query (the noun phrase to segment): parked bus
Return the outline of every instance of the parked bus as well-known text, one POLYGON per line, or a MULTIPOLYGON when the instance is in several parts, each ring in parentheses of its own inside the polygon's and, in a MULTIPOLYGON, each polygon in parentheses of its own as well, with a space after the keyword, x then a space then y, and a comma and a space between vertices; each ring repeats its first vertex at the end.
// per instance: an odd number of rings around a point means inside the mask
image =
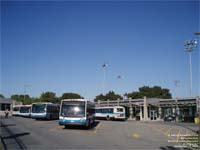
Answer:
POLYGON ((40 102, 38 103, 34 103, 32 104, 31 113, 31 118, 38 119, 58 119, 59 117, 59 108, 60 108, 59 104, 55 104, 48 102, 40 102))
POLYGON ((20 110, 21 105, 17 105, 13 106, 13 108, 12 115, 15 116, 19 116, 20 110))
POLYGON ((124 120, 126 119, 126 115, 125 108, 121 106, 114 106, 112 107, 97 107, 95 110, 95 118, 99 119, 114 120, 124 120))
POLYGON ((30 117, 31 115, 31 105, 22 105, 19 110, 19 116, 26 117, 30 117))
POLYGON ((59 124, 61 125, 65 125, 65 127, 72 125, 79 125, 84 126, 88 128, 92 127, 91 126, 95 121, 95 104, 92 102, 88 101, 84 99, 69 99, 67 100, 62 100, 61 102, 59 118, 59 124))

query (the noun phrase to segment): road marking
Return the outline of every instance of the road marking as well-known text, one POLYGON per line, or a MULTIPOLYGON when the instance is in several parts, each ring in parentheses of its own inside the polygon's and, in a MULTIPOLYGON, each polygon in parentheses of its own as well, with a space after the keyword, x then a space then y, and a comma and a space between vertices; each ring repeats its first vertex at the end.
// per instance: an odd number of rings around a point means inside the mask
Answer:
POLYGON ((155 126, 149 125, 151 128, 157 131, 165 136, 167 136, 169 139, 174 140, 174 138, 170 136, 164 134, 164 132, 160 129, 159 129, 155 126))
POLYGON ((176 137, 176 142, 180 141, 179 140, 182 129, 179 128, 178 132, 176 136, 177 138, 176 137))
POLYGON ((186 136, 190 136, 189 131, 190 130, 186 129, 186 136))
POLYGON ((170 135, 172 128, 171 126, 166 132, 163 133, 167 136, 170 135))
POLYGON ((140 137, 139 134, 135 133, 131 136, 134 138, 138 139, 140 137))
POLYGON ((100 121, 99 123, 93 132, 94 133, 96 134, 98 129, 99 129, 101 125, 100 121))

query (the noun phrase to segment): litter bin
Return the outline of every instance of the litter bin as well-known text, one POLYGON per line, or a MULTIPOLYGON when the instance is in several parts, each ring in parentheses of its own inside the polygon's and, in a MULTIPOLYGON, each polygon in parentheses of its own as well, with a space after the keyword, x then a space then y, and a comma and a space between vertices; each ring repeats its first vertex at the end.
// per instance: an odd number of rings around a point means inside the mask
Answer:
POLYGON ((197 117, 194 118, 194 123, 197 124, 199 123, 199 118, 197 117))

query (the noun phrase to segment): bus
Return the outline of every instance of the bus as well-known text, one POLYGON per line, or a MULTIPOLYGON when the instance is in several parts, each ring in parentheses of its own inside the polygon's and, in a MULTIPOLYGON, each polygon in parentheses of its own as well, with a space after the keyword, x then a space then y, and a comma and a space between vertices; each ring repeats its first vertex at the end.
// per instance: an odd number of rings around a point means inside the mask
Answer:
POLYGON ((58 119, 59 117, 59 110, 60 106, 59 104, 55 104, 48 102, 41 102, 37 103, 33 103, 32 105, 31 112, 31 118, 36 119, 49 119, 47 120, 54 119, 58 119))
POLYGON ((121 106, 114 106, 110 107, 96 107, 95 112, 95 118, 99 119, 114 120, 126 120, 126 115, 125 108, 121 106))
POLYGON ((15 116, 19 116, 20 111, 19 113, 21 105, 16 105, 14 106, 13 107, 12 115, 15 116))
POLYGON ((19 116, 26 117, 30 117, 31 115, 31 105, 22 105, 19 109, 19 116))
POLYGON ((60 111, 59 118, 59 125, 64 125, 66 129, 68 127, 66 126, 77 125, 84 126, 88 128, 90 128, 93 123, 95 123, 95 105, 93 102, 83 99, 65 99, 61 101, 60 111))

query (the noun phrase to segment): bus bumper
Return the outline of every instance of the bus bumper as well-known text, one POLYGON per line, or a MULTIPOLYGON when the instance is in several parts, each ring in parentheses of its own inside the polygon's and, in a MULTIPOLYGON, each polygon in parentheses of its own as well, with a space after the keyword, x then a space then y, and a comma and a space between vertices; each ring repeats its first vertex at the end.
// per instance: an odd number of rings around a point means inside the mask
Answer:
POLYGON ((68 120, 60 119, 59 121, 59 125, 84 125, 82 126, 86 125, 86 120, 68 120))

